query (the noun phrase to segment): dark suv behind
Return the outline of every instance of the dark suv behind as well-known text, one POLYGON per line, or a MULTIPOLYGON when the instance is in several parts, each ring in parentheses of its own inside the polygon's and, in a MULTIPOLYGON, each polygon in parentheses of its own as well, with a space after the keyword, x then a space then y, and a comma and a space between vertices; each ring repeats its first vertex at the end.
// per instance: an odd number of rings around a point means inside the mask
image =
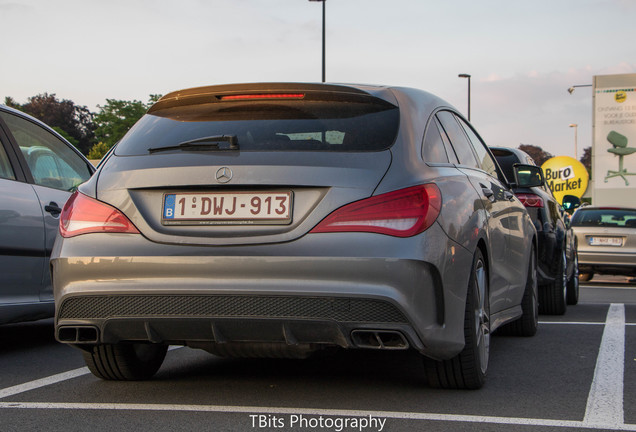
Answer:
MULTIPOLYGON (((573 305, 577 304, 579 295, 578 262, 576 239, 569 225, 568 216, 547 186, 527 188, 517 187, 513 183, 513 190, 515 194, 524 205, 535 225, 538 235, 538 247, 539 309, 540 313, 560 315, 565 313, 568 304, 573 305)), ((490 147, 492 152, 509 181, 515 183, 513 167, 516 164, 536 165, 533 159, 526 153, 518 149, 498 147, 490 147)))

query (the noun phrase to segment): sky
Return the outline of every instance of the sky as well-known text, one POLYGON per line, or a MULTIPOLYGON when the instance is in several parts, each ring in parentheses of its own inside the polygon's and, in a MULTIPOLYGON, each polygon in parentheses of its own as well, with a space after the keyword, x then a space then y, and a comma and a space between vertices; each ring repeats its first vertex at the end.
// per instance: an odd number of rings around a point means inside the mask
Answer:
MULTIPOLYGON (((578 124, 578 158, 592 142, 592 87, 582 87, 569 94, 569 86, 591 84, 595 75, 636 73, 636 0, 326 0, 326 78, 327 82, 381 84, 419 88, 436 94, 467 115, 467 79, 457 77, 463 73, 471 75, 471 122, 490 146, 518 147, 521 143, 539 146, 553 155, 574 156, 575 133, 569 124, 578 124)), ((29 97, 46 92, 97 112, 107 99, 148 101, 149 95, 204 85, 249 82, 321 82, 322 52, 322 3, 301 0, 0 0, 0 62, 0 104, 7 95, 24 104, 29 97)))

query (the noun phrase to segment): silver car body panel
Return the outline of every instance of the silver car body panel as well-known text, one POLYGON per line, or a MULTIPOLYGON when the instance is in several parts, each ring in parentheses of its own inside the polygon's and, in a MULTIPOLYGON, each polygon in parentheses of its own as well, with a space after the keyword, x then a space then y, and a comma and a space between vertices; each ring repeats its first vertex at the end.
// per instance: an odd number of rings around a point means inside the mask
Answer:
POLYGON ((375 188, 391 164, 391 152, 385 151, 379 153, 357 154, 290 153, 270 152, 248 152, 241 154, 239 165, 235 157, 217 153, 183 154, 175 161, 174 155, 158 154, 150 158, 143 156, 114 157, 114 163, 106 165, 100 174, 98 198, 123 211, 149 240, 163 243, 217 245, 247 244, 289 241, 305 234, 333 210, 347 203, 371 196, 375 188), (292 223, 287 225, 162 226, 161 221, 161 211, 164 193, 168 191, 248 191, 261 189, 289 190, 293 192, 293 206, 292 223), (229 183, 221 184, 215 180, 215 173, 224 166, 231 166, 233 177, 229 183), (130 190, 120 186, 129 184, 136 186, 130 190))
POLYGON ((521 315, 520 301, 523 295, 531 248, 536 232, 523 206, 515 199, 485 196, 479 183, 505 190, 507 186, 482 171, 449 164, 428 165, 419 152, 428 118, 445 102, 427 93, 408 89, 364 88, 397 104, 401 111, 399 132, 390 150, 366 153, 318 153, 314 152, 276 153, 189 153, 119 156, 115 153, 79 191, 119 208, 137 227, 142 234, 89 234, 56 241, 51 263, 55 284, 56 328, 92 326, 98 330, 98 344, 129 340, 178 343, 244 341, 333 344, 355 348, 350 332, 357 329, 394 330, 403 333, 411 347, 432 358, 448 360, 463 349, 466 294, 473 257, 478 247, 484 251, 488 261, 492 329, 521 315), (294 218, 290 226, 163 226, 160 221, 162 193, 194 187, 198 190, 216 189, 289 188, 294 192, 294 218), (441 190, 442 210, 435 223, 422 233, 406 238, 370 233, 309 233, 312 228, 331 212, 345 204, 379 194, 432 182, 441 190), (109 310, 109 302, 117 300, 146 302, 206 303, 206 295, 230 303, 239 308, 198 314, 185 307, 172 315, 127 311, 92 316, 87 310, 109 310), (280 314, 254 312, 244 304, 257 297, 276 309, 281 301, 311 301, 319 312, 286 309, 280 314), (217 169, 228 165, 235 175, 224 187, 214 180, 217 169), (366 315, 366 302, 374 301, 380 315, 366 315))

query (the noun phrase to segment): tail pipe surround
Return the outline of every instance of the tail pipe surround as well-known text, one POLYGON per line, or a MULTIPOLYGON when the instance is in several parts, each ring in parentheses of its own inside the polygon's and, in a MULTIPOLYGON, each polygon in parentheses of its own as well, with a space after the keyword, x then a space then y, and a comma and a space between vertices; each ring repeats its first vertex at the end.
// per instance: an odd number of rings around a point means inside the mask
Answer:
POLYGON ((392 350, 404 350, 409 348, 409 343, 402 333, 397 331, 383 330, 352 330, 351 337, 354 345, 359 348, 381 349, 392 350))
POLYGON ((58 341, 66 343, 73 343, 78 344, 87 343, 85 344, 97 343, 99 339, 99 331, 97 327, 91 326, 64 326, 58 328, 56 336, 58 341))

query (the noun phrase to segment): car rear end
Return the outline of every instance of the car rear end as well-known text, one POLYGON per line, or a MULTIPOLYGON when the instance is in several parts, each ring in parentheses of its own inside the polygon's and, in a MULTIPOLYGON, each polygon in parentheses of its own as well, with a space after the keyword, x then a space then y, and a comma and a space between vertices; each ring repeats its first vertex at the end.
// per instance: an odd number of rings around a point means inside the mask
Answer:
MULTIPOLYGON (((62 342, 86 347, 127 342, 183 344, 226 355, 302 355, 324 346, 396 349, 414 348, 437 359, 455 355, 463 345, 461 330, 453 340, 444 334, 443 297, 438 269, 445 266, 444 252, 453 244, 435 221, 442 205, 438 187, 407 175, 401 188, 378 194, 377 188, 392 167, 394 146, 401 145, 400 131, 401 113, 391 89, 307 84, 222 85, 166 94, 131 130, 92 178, 66 206, 52 261, 56 303, 56 337, 62 342)), ((470 259, 459 250, 454 260, 470 259)))
POLYGON ((606 207, 586 206, 578 209, 572 217, 572 227, 577 237, 578 242, 579 270, 581 274, 590 274, 597 273, 636 276, 636 209, 620 207, 606 207))

